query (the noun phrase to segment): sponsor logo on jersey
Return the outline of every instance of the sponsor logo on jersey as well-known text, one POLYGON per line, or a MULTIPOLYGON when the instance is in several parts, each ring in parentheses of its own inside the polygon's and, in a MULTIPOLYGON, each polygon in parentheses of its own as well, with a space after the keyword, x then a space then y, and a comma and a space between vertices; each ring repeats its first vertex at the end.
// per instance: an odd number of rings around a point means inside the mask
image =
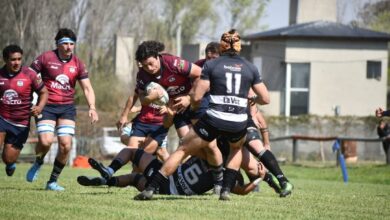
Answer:
POLYGON ((4 104, 13 105, 17 105, 22 103, 21 99, 19 98, 18 94, 15 90, 11 89, 9 89, 4 92, 3 97, 2 99, 4 104))
POLYGON ((70 90, 71 88, 69 84, 69 80, 68 76, 65 75, 65 74, 61 74, 56 77, 56 81, 55 82, 51 82, 51 88, 53 88, 63 90, 70 90))
POLYGON ((23 81, 17 81, 17 86, 22 87, 24 85, 23 81))
POLYGON ((226 104, 231 104, 240 105, 240 99, 239 99, 235 97, 230 96, 228 97, 223 97, 223 102, 226 104))
POLYGON ((177 175, 178 177, 177 181, 180 186, 185 194, 186 195, 191 195, 195 194, 188 185, 185 180, 183 176, 182 169, 180 166, 178 170, 178 175, 177 175))
POLYGON ((58 69, 58 66, 51 65, 50 68, 54 69, 58 69))
POLYGON ((198 130, 200 131, 200 133, 208 137, 209 135, 207 131, 203 128, 202 128, 198 130))
POLYGON ((184 86, 171 86, 166 89, 166 90, 169 95, 172 96, 182 93, 184 90, 185 92, 186 87, 184 86))
POLYGON ((224 69, 229 69, 227 70, 239 72, 241 71, 241 66, 243 65, 235 64, 234 66, 230 66, 224 65, 224 69))
POLYGON ((4 85, 4 82, 0 82, 0 85, 4 85))

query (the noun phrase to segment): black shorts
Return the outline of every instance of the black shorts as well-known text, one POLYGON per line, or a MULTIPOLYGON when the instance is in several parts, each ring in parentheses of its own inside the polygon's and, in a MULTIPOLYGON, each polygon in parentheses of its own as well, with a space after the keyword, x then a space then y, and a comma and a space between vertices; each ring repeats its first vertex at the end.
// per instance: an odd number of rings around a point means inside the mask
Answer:
POLYGON ((200 137, 204 140, 210 142, 219 137, 219 136, 223 136, 226 137, 229 142, 234 143, 238 141, 243 137, 244 137, 246 133, 246 129, 245 128, 237 132, 224 131, 223 128, 218 128, 214 126, 209 123, 209 118, 206 113, 194 126, 194 130, 197 134, 200 137))

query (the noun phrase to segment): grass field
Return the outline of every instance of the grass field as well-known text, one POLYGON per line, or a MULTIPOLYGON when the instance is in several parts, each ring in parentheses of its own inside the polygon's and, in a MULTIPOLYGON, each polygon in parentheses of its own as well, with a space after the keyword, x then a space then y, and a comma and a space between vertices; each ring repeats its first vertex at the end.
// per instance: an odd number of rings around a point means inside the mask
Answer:
POLYGON ((153 201, 135 201, 131 198, 138 192, 133 188, 82 187, 77 184, 76 179, 77 175, 98 175, 95 171, 87 169, 66 168, 60 178, 60 184, 66 188, 66 192, 49 192, 44 190, 45 184, 49 177, 51 166, 44 166, 37 181, 33 183, 25 182, 25 173, 31 164, 18 164, 17 169, 13 177, 7 177, 2 163, 0 179, 0 219, 225 219, 351 219, 390 219, 390 167, 376 164, 365 164, 348 166, 350 180, 347 184, 343 184, 340 168, 330 165, 317 166, 311 165, 286 165, 281 167, 295 186, 293 193, 289 198, 280 198, 263 182, 260 187, 260 192, 256 192, 246 196, 233 196, 232 201, 222 202, 215 195, 208 195, 188 197, 174 196, 155 196, 153 201))

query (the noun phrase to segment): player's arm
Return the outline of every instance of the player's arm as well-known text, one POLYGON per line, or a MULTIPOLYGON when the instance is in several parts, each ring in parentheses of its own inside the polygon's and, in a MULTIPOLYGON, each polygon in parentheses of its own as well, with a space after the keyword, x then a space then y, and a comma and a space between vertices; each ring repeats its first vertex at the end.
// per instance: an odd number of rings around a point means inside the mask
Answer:
POLYGON ((261 133, 262 138, 264 146, 267 150, 271 150, 270 147, 269 131, 266 120, 265 119, 263 115, 260 111, 258 111, 255 116, 257 121, 258 121, 260 133, 261 133))
POLYGON ((48 99, 48 91, 46 87, 44 85, 38 92, 37 90, 38 97, 38 101, 37 105, 33 106, 32 106, 31 110, 31 114, 36 117, 41 114, 42 110, 46 104, 48 99))
POLYGON ((128 122, 128 115, 133 107, 134 107, 134 105, 138 99, 138 94, 134 93, 134 95, 132 96, 130 95, 127 100, 126 103, 126 104, 121 114, 120 118, 116 124, 118 130, 121 130, 124 125, 128 122))
POLYGON ((166 106, 162 106, 160 112, 160 114, 164 114, 165 113, 163 120, 163 126, 166 128, 168 128, 172 126, 174 117, 176 113, 177 112, 173 110, 170 105, 166 106))
POLYGON ((85 97, 88 103, 89 107, 89 117, 91 118, 91 122, 94 123, 98 121, 98 114, 96 110, 95 101, 95 94, 90 81, 88 78, 87 78, 79 80, 79 82, 80 86, 83 91, 85 97))
POLYGON ((194 110, 198 109, 201 103, 201 101, 205 93, 208 91, 210 84, 209 80, 199 79, 197 83, 194 85, 193 89, 194 90, 190 92, 191 104, 191 108, 194 110))
POLYGON ((191 67, 189 74, 190 79, 191 77, 192 85, 191 90, 190 90, 188 95, 184 96, 180 96, 175 99, 175 103, 173 106, 174 109, 177 109, 178 114, 179 113, 185 111, 187 108, 191 103, 191 101, 190 94, 194 92, 194 88, 198 82, 200 78, 201 72, 201 68, 198 66, 194 64, 192 64, 191 67))
POLYGON ((253 191, 256 187, 261 182, 261 178, 259 178, 254 181, 246 184, 242 186, 236 184, 233 188, 232 191, 232 193, 239 195, 246 195, 253 191))
POLYGON ((259 82, 261 83, 254 84, 252 87, 253 90, 256 95, 257 96, 252 97, 253 101, 257 103, 258 104, 262 105, 266 105, 270 103, 270 99, 269 95, 268 90, 263 82, 259 82))

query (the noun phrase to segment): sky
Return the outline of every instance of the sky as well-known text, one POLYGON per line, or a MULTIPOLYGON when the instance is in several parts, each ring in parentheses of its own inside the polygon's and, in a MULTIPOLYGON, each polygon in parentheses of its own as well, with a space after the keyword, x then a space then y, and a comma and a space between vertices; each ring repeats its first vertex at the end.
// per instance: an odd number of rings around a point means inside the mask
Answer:
MULTIPOLYGON (((267 24, 270 30, 288 26, 289 4, 290 0, 271 0, 266 9, 266 15, 262 19, 262 24, 267 24)), ((342 23, 348 23, 353 20, 356 19, 358 8, 362 7, 366 3, 379 1, 377 0, 338 0, 340 3, 345 4, 345 12, 343 16, 342 23)))

